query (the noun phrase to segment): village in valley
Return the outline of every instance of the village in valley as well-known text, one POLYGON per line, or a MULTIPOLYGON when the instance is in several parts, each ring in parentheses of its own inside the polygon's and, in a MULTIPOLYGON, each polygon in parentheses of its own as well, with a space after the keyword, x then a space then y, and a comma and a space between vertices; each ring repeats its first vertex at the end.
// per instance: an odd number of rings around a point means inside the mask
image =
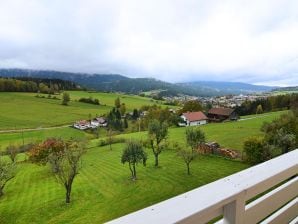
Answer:
MULTIPOLYGON (((189 126, 195 126, 207 124, 209 122, 237 121, 236 120, 240 117, 235 113, 235 110, 231 108, 221 108, 217 107, 219 108, 213 108, 209 110, 207 114, 205 114, 201 111, 186 112, 181 114, 176 114, 182 119, 181 122, 178 122, 177 125, 182 127, 189 126)), ((76 121, 73 125, 73 127, 80 130, 95 129, 101 127, 106 127, 108 126, 108 122, 106 118, 102 116, 100 117, 96 117, 90 120, 84 120, 76 121)), ((141 111, 139 120, 140 119, 146 116, 147 112, 148 111, 141 111)), ((172 109, 168 109, 170 113, 174 113, 175 114, 179 112, 179 110, 172 109)), ((127 113, 129 114, 124 115, 124 117, 128 116, 132 116, 132 113, 127 113)))

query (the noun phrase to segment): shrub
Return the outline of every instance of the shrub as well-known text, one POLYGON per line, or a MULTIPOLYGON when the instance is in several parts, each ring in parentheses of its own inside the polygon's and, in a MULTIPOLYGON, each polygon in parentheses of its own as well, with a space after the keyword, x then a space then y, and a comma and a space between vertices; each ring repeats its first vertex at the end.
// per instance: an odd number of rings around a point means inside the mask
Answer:
POLYGON ((79 101, 80 102, 92 104, 96 105, 100 105, 100 103, 98 99, 94 99, 91 97, 87 98, 80 98, 79 101))
POLYGON ((244 154, 245 152, 244 160, 249 163, 254 165, 265 161, 271 158, 271 154, 270 152, 271 150, 269 145, 265 143, 264 139, 259 137, 252 137, 250 138, 244 142, 244 154))

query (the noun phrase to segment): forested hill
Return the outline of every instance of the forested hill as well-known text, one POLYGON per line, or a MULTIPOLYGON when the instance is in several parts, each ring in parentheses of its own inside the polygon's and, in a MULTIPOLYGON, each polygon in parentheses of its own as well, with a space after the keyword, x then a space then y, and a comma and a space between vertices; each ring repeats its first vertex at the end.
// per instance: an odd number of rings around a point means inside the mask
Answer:
POLYGON ((290 87, 282 87, 271 90, 273 91, 298 91, 298 86, 294 86, 290 87))
POLYGON ((36 78, 32 77, 0 77, 0 92, 39 92, 51 94, 64 90, 78 90, 82 89, 80 86, 73 82, 59 79, 36 78))
POLYGON ((248 93, 259 91, 267 91, 272 89, 272 87, 251 85, 243 83, 223 82, 203 82, 181 83, 174 84, 150 78, 130 78, 116 74, 96 74, 76 73, 55 71, 43 70, 8 69, 0 69, 0 76, 9 77, 33 77, 68 80, 76 83, 86 88, 101 91, 122 92, 136 94, 143 92, 155 90, 163 90, 163 95, 174 95, 181 94, 199 96, 211 96, 231 94, 248 93))

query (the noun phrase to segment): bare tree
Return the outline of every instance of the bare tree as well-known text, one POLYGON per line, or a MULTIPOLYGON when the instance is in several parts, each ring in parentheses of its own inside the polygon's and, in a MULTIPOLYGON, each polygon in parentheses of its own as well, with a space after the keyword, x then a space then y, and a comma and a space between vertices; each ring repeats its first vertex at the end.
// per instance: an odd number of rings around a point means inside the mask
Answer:
POLYGON ((77 175, 78 174, 81 167, 81 158, 84 153, 85 153, 86 149, 85 144, 84 142, 76 141, 68 141, 65 145, 65 149, 63 152, 59 153, 54 153, 50 154, 49 158, 49 162, 52 166, 52 170, 56 170, 55 171, 54 173, 59 183, 60 182, 65 188, 66 192, 66 203, 70 203, 71 194, 72 186, 74 180, 77 175))

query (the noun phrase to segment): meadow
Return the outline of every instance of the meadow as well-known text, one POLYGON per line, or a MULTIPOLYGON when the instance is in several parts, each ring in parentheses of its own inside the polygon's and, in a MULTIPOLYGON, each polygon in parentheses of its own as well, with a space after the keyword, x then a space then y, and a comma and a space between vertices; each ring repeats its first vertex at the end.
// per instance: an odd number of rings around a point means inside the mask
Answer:
POLYGON ((181 159, 177 156, 175 151, 169 150, 162 152, 160 156, 160 168, 154 168, 153 161, 153 156, 148 149, 148 162, 146 167, 139 165, 137 169, 138 180, 134 182, 130 180, 130 172, 127 165, 120 164, 120 157, 124 144, 114 144, 111 152, 108 147, 98 147, 90 148, 87 154, 83 157, 82 169, 73 184, 72 199, 71 204, 67 205, 64 202, 64 188, 56 182, 55 178, 51 175, 48 166, 40 166, 24 162, 19 163, 18 172, 15 178, 8 183, 5 188, 5 194, 0 200, 0 223, 56 223, 101 223, 153 204, 236 172, 248 167, 247 165, 240 162, 212 156, 201 156, 191 164, 191 176, 186 175, 186 166, 181 159))
MULTIPOLYGON (((221 146, 242 151, 243 142, 250 136, 262 135, 260 129, 264 121, 265 122, 269 122, 278 117, 286 111, 282 111, 278 112, 275 112, 257 115, 251 115, 242 117, 242 120, 236 122, 216 123, 211 123, 200 127, 205 133, 208 141, 217 141, 221 146)), ((51 130, 42 130, 8 133, 0 133, 0 150, 5 148, 8 144, 16 144, 20 145, 23 144, 23 138, 25 144, 45 139, 49 137, 61 137, 67 139, 71 138, 71 137, 91 139, 95 137, 94 135, 69 127, 60 128, 51 130)), ((170 128, 168 141, 173 141, 184 142, 184 138, 185 128, 170 128)), ((138 138, 145 139, 147 136, 147 132, 135 132, 137 133, 123 134, 116 137, 124 138, 138 138)), ((101 139, 106 137, 105 131, 101 131, 99 135, 101 139)), ((89 144, 96 145, 98 141, 94 140, 89 144)))
MULTIPOLYGON (((243 144, 246 139, 252 136, 259 136, 263 135, 260 129, 264 122, 270 122, 278 117, 286 111, 275 112, 266 114, 254 115, 253 117, 249 116, 244 116, 241 120, 233 122, 219 123, 211 123, 206 125, 200 126, 200 129, 204 131, 207 141, 214 141, 218 142, 221 146, 237 150, 242 151, 243 144), (250 118, 252 119, 245 119, 250 118)), ((167 140, 170 142, 176 142, 185 143, 185 127, 179 127, 175 128, 169 128, 169 136, 167 140)), ((147 132, 134 132, 136 133, 124 134, 117 136, 128 139, 132 138, 136 138, 145 140, 147 137, 147 132)))
MULTIPOLYGON (((105 114, 109 112, 114 105, 114 101, 118 96, 120 98, 121 102, 126 104, 127 111, 131 111, 135 108, 139 108, 144 105, 152 105, 157 103, 157 102, 145 97, 141 97, 137 96, 111 93, 92 93, 81 91, 69 91, 71 101, 68 106, 61 105, 61 100, 48 99, 46 94, 39 94, 40 96, 44 96, 44 98, 37 98, 35 93, 16 93, 0 92, 0 130, 44 127, 59 126, 73 123, 77 120, 88 119, 90 114, 93 116, 105 114), (77 100, 82 97, 88 97, 99 98, 101 105, 96 105, 78 102, 77 100)), ((61 99, 61 95, 56 96, 61 99)))

